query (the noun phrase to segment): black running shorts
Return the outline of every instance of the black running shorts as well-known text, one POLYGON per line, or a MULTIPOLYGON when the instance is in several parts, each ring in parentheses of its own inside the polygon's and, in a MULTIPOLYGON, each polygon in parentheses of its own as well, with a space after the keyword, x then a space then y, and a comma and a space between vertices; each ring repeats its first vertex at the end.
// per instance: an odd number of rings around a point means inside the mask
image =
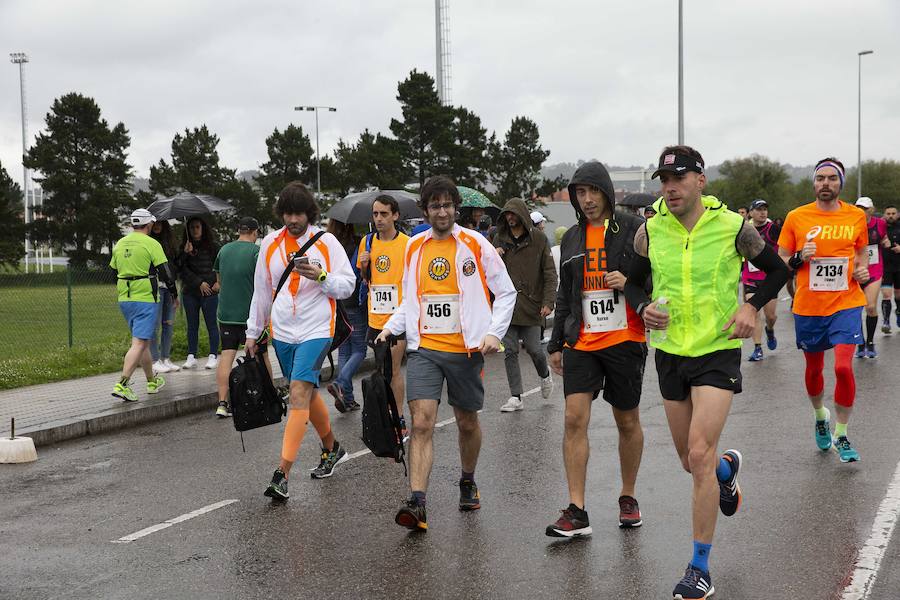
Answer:
POLYGON ((563 353, 564 392, 566 396, 577 393, 592 393, 595 400, 602 389, 604 400, 616 409, 623 410, 630 410, 639 406, 642 389, 642 382, 647 350, 645 343, 628 341, 597 351, 586 351, 569 348, 564 348, 563 353))
POLYGON ((665 400, 681 401, 689 399, 691 387, 709 386, 731 391, 736 394, 742 392, 741 359, 741 348, 716 351, 699 357, 686 357, 670 354, 658 349, 655 356, 661 394, 665 400))
MULTIPOLYGON (((221 343, 221 350, 238 350, 240 346, 244 343, 246 336, 246 325, 234 324, 218 323, 221 343)), ((267 341, 268 339, 267 334, 258 345, 257 350, 258 354, 267 352, 267 341)))

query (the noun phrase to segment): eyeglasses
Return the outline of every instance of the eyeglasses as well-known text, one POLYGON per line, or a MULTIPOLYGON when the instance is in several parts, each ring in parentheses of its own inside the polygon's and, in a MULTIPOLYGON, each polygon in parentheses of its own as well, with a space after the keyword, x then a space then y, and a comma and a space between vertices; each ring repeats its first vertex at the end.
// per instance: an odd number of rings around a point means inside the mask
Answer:
POLYGON ((438 212, 445 211, 449 212, 455 205, 451 202, 445 202, 447 203, 435 204, 431 204, 427 205, 427 210, 431 212, 440 213, 438 212))

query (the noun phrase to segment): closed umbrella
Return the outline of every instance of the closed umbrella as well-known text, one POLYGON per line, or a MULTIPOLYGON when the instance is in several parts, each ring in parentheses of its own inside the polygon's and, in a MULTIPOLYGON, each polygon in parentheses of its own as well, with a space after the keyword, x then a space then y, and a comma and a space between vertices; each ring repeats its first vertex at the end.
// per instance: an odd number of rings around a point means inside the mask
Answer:
POLYGON ((147 208, 158 220, 181 219, 197 215, 205 215, 230 209, 233 207, 228 202, 211 195, 182 192, 174 196, 157 200, 147 208))
POLYGON ((380 190, 376 189, 347 195, 332 206, 327 212, 325 216, 343 223, 356 224, 363 224, 370 223, 372 219, 372 204, 378 195, 387 194, 397 200, 400 210, 400 219, 404 220, 424 217, 418 205, 419 196, 400 190, 380 190))

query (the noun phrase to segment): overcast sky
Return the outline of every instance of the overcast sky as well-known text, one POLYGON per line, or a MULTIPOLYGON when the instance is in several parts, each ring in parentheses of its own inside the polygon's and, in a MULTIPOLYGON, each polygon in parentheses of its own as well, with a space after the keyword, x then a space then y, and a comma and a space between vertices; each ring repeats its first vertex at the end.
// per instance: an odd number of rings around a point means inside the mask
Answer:
MULTIPOLYGON (((433 0, 338 0, 174 1, 0 0, 0 33, 5 61, 0 86, 0 161, 14 179, 21 180, 21 139, 18 71, 5 54, 26 51, 31 61, 26 67, 29 136, 34 139, 54 98, 73 91, 94 97, 109 123, 123 122, 131 133, 130 161, 138 176, 148 176, 149 166, 169 154, 173 134, 205 122, 221 139, 219 150, 223 165, 240 170, 255 169, 266 157, 264 140, 275 127, 299 124, 314 138, 313 113, 294 113, 293 106, 311 103, 336 106, 339 112, 320 114, 321 153, 331 152, 340 137, 354 141, 364 128, 389 133, 390 118, 400 116, 395 87, 413 68, 435 74, 433 0)), ((751 2, 685 0, 685 139, 712 164, 754 152, 800 166, 832 153, 851 165, 857 157, 857 51, 873 48, 875 54, 863 58, 863 159, 900 157, 900 0, 755 0, 751 2)), ((538 122, 543 147, 551 151, 547 164, 593 158, 617 165, 649 164, 677 135, 677 0, 449 0, 452 59, 452 101, 480 115, 486 127, 502 136, 514 116, 525 115, 538 122)))

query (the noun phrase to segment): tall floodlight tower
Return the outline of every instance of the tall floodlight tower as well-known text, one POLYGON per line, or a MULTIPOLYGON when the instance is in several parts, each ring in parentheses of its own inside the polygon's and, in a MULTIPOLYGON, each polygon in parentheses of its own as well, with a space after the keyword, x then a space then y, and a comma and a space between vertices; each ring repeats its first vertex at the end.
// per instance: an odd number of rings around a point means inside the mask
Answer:
MULTIPOLYGON (((24 163, 24 156, 27 151, 27 109, 24 72, 24 65, 29 60, 26 54, 21 52, 10 53, 10 62, 19 65, 20 83, 22 131, 23 163, 23 184, 24 218, 26 226, 30 221, 30 214, 28 199, 28 170, 24 163)), ((28 237, 26 232, 25 245, 25 268, 27 274, 29 267, 29 259, 30 245, 28 237)))
POLYGON ((450 35, 448 9, 448 0, 435 0, 436 46, 436 79, 437 89, 441 103, 445 105, 451 105, 451 88, 450 35))

